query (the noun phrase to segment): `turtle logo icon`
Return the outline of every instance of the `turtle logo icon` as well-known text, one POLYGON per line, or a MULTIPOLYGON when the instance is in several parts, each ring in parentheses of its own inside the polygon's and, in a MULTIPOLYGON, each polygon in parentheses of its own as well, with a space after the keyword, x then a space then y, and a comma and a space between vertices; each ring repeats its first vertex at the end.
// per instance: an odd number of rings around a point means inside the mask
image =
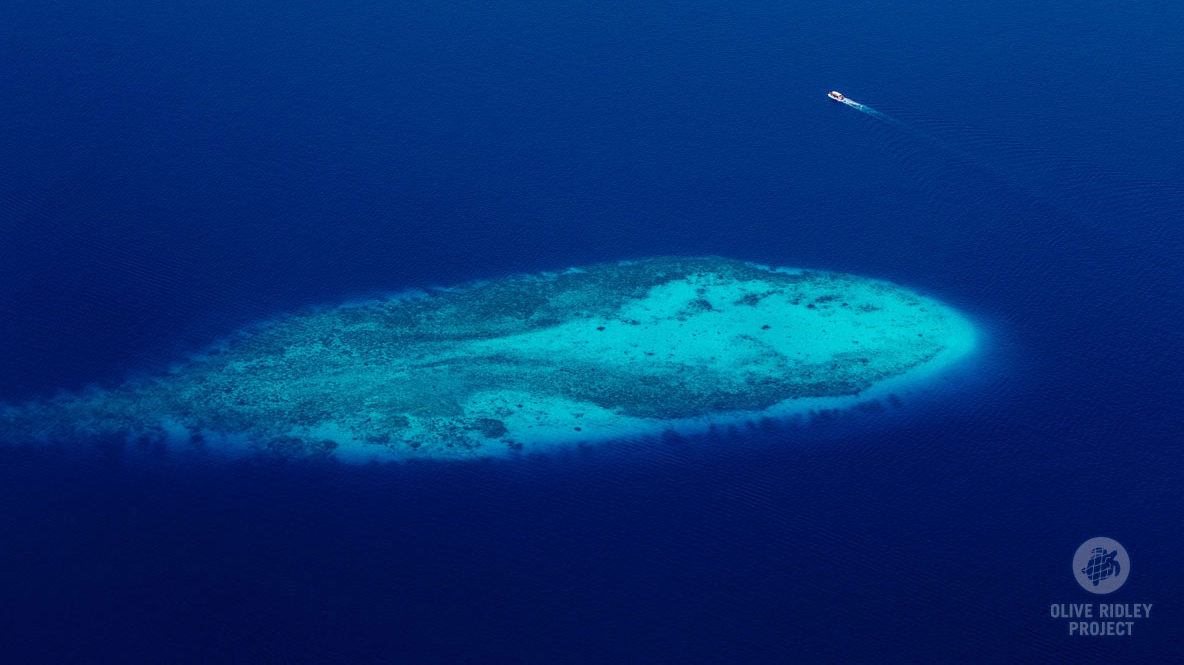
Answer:
POLYGON ((1079 547, 1074 555, 1073 564, 1074 575, 1080 585, 1087 591, 1097 594, 1107 594, 1117 590, 1124 584, 1129 574, 1130 566, 1129 557, 1125 549, 1115 540, 1104 537, 1097 537, 1088 540, 1079 547))
POLYGON ((1086 565, 1081 571, 1096 587, 1100 581, 1114 575, 1121 574, 1121 566, 1115 559, 1118 550, 1108 551, 1102 547, 1097 547, 1092 549, 1092 554, 1086 565))

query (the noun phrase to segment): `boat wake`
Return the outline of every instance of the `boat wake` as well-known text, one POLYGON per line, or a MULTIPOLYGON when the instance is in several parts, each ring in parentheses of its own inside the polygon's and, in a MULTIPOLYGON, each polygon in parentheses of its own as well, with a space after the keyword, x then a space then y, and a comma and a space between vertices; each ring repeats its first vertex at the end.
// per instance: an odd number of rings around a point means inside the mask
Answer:
POLYGON ((905 124, 889 115, 864 104, 855 101, 835 91, 828 93, 828 97, 861 112, 880 120, 894 124, 898 126, 908 128, 905 124))
POLYGON ((884 113, 864 104, 851 101, 849 105, 862 112, 877 118, 891 122, 899 123, 899 121, 884 113))
MULTIPOLYGON (((978 183, 973 197, 979 210, 992 206, 1000 187, 1024 198, 1047 220, 1059 219, 1067 235, 1087 233, 1094 238, 1105 238, 1112 248, 1125 247, 1128 252, 1140 251, 1133 238, 1152 236, 1167 242, 1179 242, 1180 230, 1167 222, 1173 216, 1164 214, 1164 210, 1179 210, 1184 197, 1174 184, 1131 175, 1049 152, 1040 148, 949 121, 928 118, 906 111, 905 121, 832 91, 828 97, 875 119, 891 130, 884 135, 885 144, 906 169, 913 172, 921 188, 932 192, 936 200, 941 199, 940 190, 952 186, 951 173, 974 174, 964 181, 978 183), (1132 222, 1118 228, 1108 222, 1115 218, 1145 221, 1147 231, 1142 235, 1129 233, 1132 222), (931 148, 936 148, 942 157, 934 160, 931 148)), ((949 214, 959 216, 976 207, 963 204, 949 214)))
POLYGON ((958 152, 956 148, 940 138, 917 128, 895 117, 862 103, 857 102, 835 91, 828 93, 828 97, 876 119, 906 132, 917 138, 922 139, 948 151, 958 152))

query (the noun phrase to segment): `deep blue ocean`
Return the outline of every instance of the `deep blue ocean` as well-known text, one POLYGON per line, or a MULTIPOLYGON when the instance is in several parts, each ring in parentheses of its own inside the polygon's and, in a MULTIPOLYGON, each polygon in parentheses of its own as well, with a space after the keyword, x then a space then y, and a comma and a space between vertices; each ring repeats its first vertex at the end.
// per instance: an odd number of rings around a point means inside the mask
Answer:
POLYGON ((849 272, 898 282, 956 306, 980 324, 982 348, 963 374, 928 396, 795 424, 767 422, 692 439, 672 435, 513 460, 361 467, 332 464, 155 460, 79 441, 41 452, 0 447, 0 659, 14 663, 380 662, 385 663, 1181 662, 1184 658, 1184 312, 1183 5, 1177 2, 609 2, 143 1, 7 0, 0 4, 0 402, 19 403, 155 373, 243 327, 285 312, 409 289, 661 254, 717 255, 772 264, 849 272), (1094 535, 1116 538, 1130 554, 1129 579, 1102 599, 1081 589, 1069 568, 1076 547, 1094 535), (1153 603, 1130 636, 1070 636, 1051 603, 1153 603), (833 88, 888 115, 880 119, 826 99, 833 88))

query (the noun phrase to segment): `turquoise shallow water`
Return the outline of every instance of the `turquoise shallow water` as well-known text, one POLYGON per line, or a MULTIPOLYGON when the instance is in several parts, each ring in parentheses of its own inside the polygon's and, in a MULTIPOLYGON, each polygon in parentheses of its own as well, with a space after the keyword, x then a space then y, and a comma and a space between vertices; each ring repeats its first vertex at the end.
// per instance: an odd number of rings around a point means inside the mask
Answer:
POLYGON ((410 297, 397 297, 289 315, 247 330, 164 374, 111 388, 7 407, 0 418, 8 445, 87 447, 104 438, 132 447, 211 459, 312 457, 356 464, 422 458, 465 459, 546 452, 558 446, 585 445, 665 433, 702 434, 707 428, 850 409, 947 376, 975 349, 977 334, 970 322, 953 309, 890 283, 835 273, 769 268, 717 257, 658 257, 480 282, 410 297))

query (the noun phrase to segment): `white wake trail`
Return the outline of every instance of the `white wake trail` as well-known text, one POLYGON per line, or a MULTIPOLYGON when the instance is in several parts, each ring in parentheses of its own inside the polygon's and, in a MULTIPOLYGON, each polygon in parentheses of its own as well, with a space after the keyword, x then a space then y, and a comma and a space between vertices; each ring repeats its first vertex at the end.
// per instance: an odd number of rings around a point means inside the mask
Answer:
POLYGON ((847 98, 844 98, 841 102, 861 112, 881 120, 903 127, 907 127, 904 123, 891 116, 866 105, 847 98))
MULTIPOLYGON (((997 151, 993 162, 989 153, 984 159, 984 149, 968 148, 866 105, 840 95, 838 101, 932 147, 938 149, 957 166, 973 169, 990 176, 998 183, 1024 195, 1034 202, 1062 216, 1066 224, 1076 224, 1072 228, 1087 229, 1080 220, 1088 219, 1091 208, 1083 215, 1071 196, 1049 195, 1054 185, 1078 187, 1074 194, 1083 201, 1096 200, 1102 182, 1119 183, 1125 192, 1120 199, 1125 202, 1137 200, 1178 201, 1178 195, 1172 187, 1118 173, 1105 172, 1091 164, 1063 159, 1036 148, 983 134, 987 138, 979 140, 988 148, 1005 149, 1016 144, 1023 148, 1025 158, 1037 167, 1038 174, 1033 177, 1032 168, 1020 170, 1007 162, 1007 153, 1001 161, 997 151), (1071 170, 1055 171, 1055 167, 1067 161, 1071 170)), ((1112 242, 1135 247, 1128 236, 1107 235, 1112 242)), ((1095 226, 1091 232, 1101 235, 1111 230, 1103 226, 1095 226)), ((1153 213, 1171 207, 1173 203, 1160 203, 1153 213)), ((1173 232, 1161 226, 1157 231, 1164 238, 1173 232)), ((964 135, 971 130, 961 129, 964 135)))
POLYGON ((888 114, 866 105, 845 97, 838 101, 858 111, 904 131, 916 137, 924 140, 953 153, 960 153, 965 156, 964 152, 956 148, 940 138, 915 127, 888 114))

